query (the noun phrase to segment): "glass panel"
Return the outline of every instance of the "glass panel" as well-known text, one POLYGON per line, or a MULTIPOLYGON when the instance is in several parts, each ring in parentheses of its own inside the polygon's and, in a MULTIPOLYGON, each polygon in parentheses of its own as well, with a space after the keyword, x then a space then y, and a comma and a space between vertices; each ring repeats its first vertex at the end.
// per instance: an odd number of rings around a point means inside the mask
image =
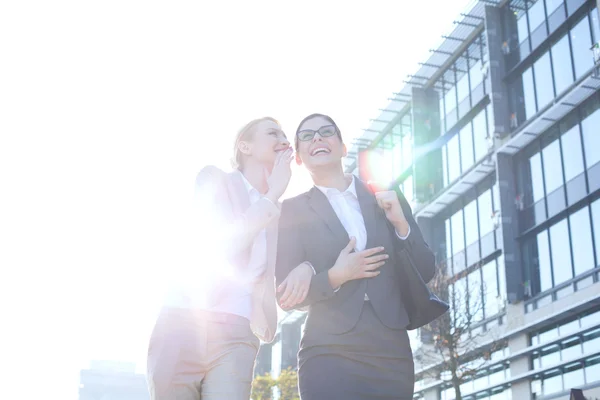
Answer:
POLYGON ((455 312, 455 316, 458 326, 463 325, 467 322, 466 316, 467 308, 466 310, 468 296, 467 279, 466 277, 460 279, 455 283, 454 288, 455 312))
POLYGON ((589 23, 587 15, 570 31, 573 56, 575 70, 575 74, 577 79, 581 77, 585 73, 593 66, 593 58, 590 49, 592 45, 591 40, 591 36, 589 23))
POLYGON ((460 168, 461 163, 460 163, 459 140, 459 135, 456 135, 450 139, 447 145, 448 157, 448 166, 449 172, 448 176, 449 182, 452 182, 459 178, 461 169, 460 168))
POLYGON ((470 91, 469 89, 469 85, 468 74, 464 73, 457 73, 458 77, 458 81, 456 85, 457 89, 457 93, 458 101, 459 103, 468 96, 470 91))
POLYGON ((600 347, 600 328, 593 331, 583 335, 583 349, 584 353, 588 353, 597 352, 600 347))
POLYGON ((552 327, 552 328, 547 329, 539 333, 539 342, 541 343, 545 343, 553 340, 558 338, 559 337, 559 333, 557 328, 556 327, 552 327))
POLYGON ((485 111, 481 111, 473 120, 473 132, 474 138, 475 156, 475 160, 477 161, 487 154, 488 150, 487 131, 485 111))
POLYGON ((560 154, 559 140, 556 140, 543 149, 543 156, 544 172, 546 188, 546 193, 551 193, 563 185, 563 181, 562 164, 560 154))
POLYGON ((600 161, 600 139, 600 109, 599 109, 582 121, 583 138, 584 144, 587 168, 589 169, 594 165, 600 161))
POLYGON ((542 352, 541 359, 541 367, 547 367, 553 365, 560 362, 560 346, 556 344, 541 349, 541 354, 542 352))
POLYGON ((500 306, 503 307, 505 306, 505 302, 507 298, 506 277, 504 257, 503 255, 500 255, 497 260, 498 272, 498 289, 501 302, 500 306))
POLYGON ((560 374, 560 370, 555 370, 544 375, 542 383, 543 390, 543 394, 546 395, 552 394, 558 392, 562 390, 562 377, 560 374))
POLYGON ((522 74, 523 92, 525 105, 526 119, 531 118, 536 112, 535 93, 533 79, 533 75, 531 67, 522 74))
POLYGON ((479 321, 483 319, 483 294, 481 276, 481 270, 478 269, 468 275, 468 293, 469 311, 473 318, 473 321, 479 321))
POLYGON ((402 139, 402 157, 403 169, 409 168, 412 164, 412 137, 410 134, 406 134, 402 139))
POLYGON ((566 18, 565 9, 562 1, 551 0, 547 0, 548 18, 548 27, 551 34, 553 32, 563 24, 566 18), (549 9, 549 3, 559 3, 557 7, 554 9, 552 8, 556 6, 556 4, 552 4, 549 9), (548 11, 552 9, 554 10, 552 12, 548 11))
POLYGON ((447 155, 447 146, 443 146, 442 149, 442 153, 443 173, 443 185, 445 186, 449 184, 449 175, 447 155))
POLYGON ((472 132, 471 124, 469 123, 461 129, 460 134, 460 149, 462 164, 462 173, 465 173, 474 163, 473 139, 472 132))
POLYGON ((585 382, 584 377, 584 372, 580 363, 578 363, 565 367, 565 372, 563 376, 564 381, 566 385, 570 388, 578 388, 582 386, 585 382))
POLYGON ((584 168, 582 150, 580 134, 579 129, 579 125, 575 125, 571 129, 561 136, 561 141, 564 158, 564 166, 565 178, 567 182, 573 179, 583 172, 584 168))
POLYGON ((556 93, 559 94, 563 92, 570 84, 574 82, 573 70, 572 65, 568 38, 565 34, 551 49, 554 74, 554 78, 556 89, 556 93))
POLYGON ((450 223, 450 219, 446 219, 448 220, 445 220, 445 224, 446 244, 446 254, 445 259, 450 259, 452 256, 452 245, 451 247, 452 233, 450 223))
POLYGON ((596 259, 597 264, 600 260, 600 200, 596 200, 591 206, 592 214, 592 222, 594 238, 596 259))
POLYGON ((543 178, 541 160, 540 152, 529 158, 530 169, 531 175, 531 183, 533 199, 533 204, 541 200, 545 197, 544 193, 543 178))
POLYGON ((455 114, 456 112, 455 110, 457 106, 456 93, 456 87, 453 85, 451 89, 449 89, 444 98, 445 104, 445 109, 447 114, 450 114, 453 109, 455 114))
POLYGON ((585 365, 585 369, 586 383, 592 383, 600 381, 600 357, 595 357, 590 359, 586 360, 585 365))
POLYGON ((531 27, 530 32, 533 32, 540 25, 545 22, 545 15, 544 4, 543 0, 537 0, 534 4, 530 4, 528 12, 529 14, 529 23, 531 27))
POLYGON ((600 42, 600 23, 599 19, 598 10, 599 9, 595 8, 589 14, 592 24, 593 42, 596 43, 600 42))
POLYGON ((549 231, 551 247, 554 284, 558 285, 563 282, 567 281, 573 277, 571 259, 571 255, 568 250, 569 238, 568 226, 566 220, 563 220, 551 227, 549 231))
POLYGON ((552 82, 552 77, 550 59, 549 53, 546 53, 534 63, 535 80, 537 95, 537 100, 538 110, 542 109, 554 99, 554 92, 552 82))
POLYGON ((496 267, 496 260, 490 262, 482 267, 483 282, 484 301, 485 317, 488 318, 498 313, 499 309, 498 298, 498 288, 497 283, 498 281, 496 267))
POLYGON ((483 82, 483 74, 481 69, 482 65, 481 61, 477 61, 476 63, 472 64, 472 65, 469 72, 471 85, 472 90, 476 87, 481 83, 483 82))
POLYGON ((492 208, 492 199, 490 190, 487 190, 481 194, 478 199, 479 217, 480 233, 481 238, 493 230, 493 222, 491 217, 493 209, 492 208))
POLYGON ((466 245, 468 246, 475 242, 479 239, 477 217, 477 206, 476 201, 471 201, 468 205, 464 207, 465 225, 465 229, 466 245))
POLYGON ((546 0, 546 8, 547 16, 548 16, 552 15, 555 10, 560 6, 563 6, 564 3, 563 0, 546 0))
POLYGON ((591 230, 588 207, 585 207, 569 217, 570 219, 571 234, 573 250, 573 255, 575 271, 575 276, 579 275, 588 270, 594 268, 594 251, 592 243, 591 230))
POLYGON ((451 217, 453 253, 455 254, 460 251, 464 250, 464 239, 463 216, 463 212, 464 211, 460 210, 451 217))
POLYGON ((579 337, 567 340, 562 343, 563 350, 562 348, 562 361, 568 360, 572 360, 582 355, 582 348, 581 343, 579 337))
POLYGON ((519 13, 517 17, 518 37, 519 43, 522 43, 529 35, 526 15, 524 11, 519 11, 519 13))
POLYGON ((542 231, 537 236, 537 245, 539 268, 538 268, 540 284, 540 292, 543 292, 553 287, 551 266, 550 264, 549 245, 547 231, 542 231))

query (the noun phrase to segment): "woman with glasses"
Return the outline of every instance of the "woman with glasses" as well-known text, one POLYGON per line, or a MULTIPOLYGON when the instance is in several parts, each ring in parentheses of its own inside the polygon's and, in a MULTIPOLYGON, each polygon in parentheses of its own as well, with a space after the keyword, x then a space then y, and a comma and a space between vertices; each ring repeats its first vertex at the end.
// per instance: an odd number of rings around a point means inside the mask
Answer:
MULTIPOLYGON (((290 144, 277 121, 271 118, 262 118, 250 122, 237 134, 234 147, 235 170, 229 174, 212 166, 204 168, 196 179, 196 202, 199 209, 197 252, 203 261, 193 270, 179 276, 180 285, 168 295, 151 337, 148 354, 148 379, 151 398, 155 400, 220 400, 225 399, 249 400, 254 364, 261 339, 269 343, 275 335, 277 320, 274 277, 277 224, 280 213, 279 200, 288 186, 291 175, 290 163, 294 156, 290 144)), ((313 273, 304 263, 294 274, 294 283, 298 290, 305 292, 313 273)))
POLYGON ((305 118, 298 127, 295 138, 297 162, 307 166, 315 186, 308 192, 283 202, 280 220, 276 268, 277 282, 285 282, 286 290, 278 300, 283 308, 309 307, 299 353, 299 387, 302 400, 342 399, 346 400, 373 399, 412 399, 414 382, 413 360, 407 330, 410 306, 401 295, 406 291, 402 271, 404 261, 397 252, 406 249, 417 266, 423 280, 428 281, 435 275, 434 256, 426 244, 404 197, 392 191, 371 193, 363 182, 343 171, 342 158, 348 154, 338 127, 329 116, 315 113, 305 118), (307 292, 292 288, 299 279, 289 279, 300 272, 292 270, 303 261, 315 270, 307 292))

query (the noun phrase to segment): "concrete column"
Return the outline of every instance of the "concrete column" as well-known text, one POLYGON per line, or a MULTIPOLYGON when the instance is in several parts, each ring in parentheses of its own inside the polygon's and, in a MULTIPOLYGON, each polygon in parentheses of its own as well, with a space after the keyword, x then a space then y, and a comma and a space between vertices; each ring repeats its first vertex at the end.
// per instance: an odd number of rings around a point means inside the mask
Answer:
POLYGON ((500 201, 500 233, 502 237, 505 266, 507 294, 508 302, 512 304, 523 300, 524 290, 522 282, 523 272, 523 267, 521 262, 520 249, 516 238, 519 234, 518 211, 515 204, 516 192, 516 186, 513 160, 510 155, 502 153, 496 153, 497 165, 496 170, 500 201))
POLYGON ((487 5, 485 8, 485 31, 487 46, 489 68, 488 73, 489 77, 487 81, 492 85, 486 88, 487 92, 490 93, 492 113, 492 126, 497 137, 502 138, 510 132, 510 120, 511 114, 508 89, 503 80, 506 75, 506 57, 503 52, 503 44, 511 39, 504 36, 502 18, 503 9, 493 6, 487 5))

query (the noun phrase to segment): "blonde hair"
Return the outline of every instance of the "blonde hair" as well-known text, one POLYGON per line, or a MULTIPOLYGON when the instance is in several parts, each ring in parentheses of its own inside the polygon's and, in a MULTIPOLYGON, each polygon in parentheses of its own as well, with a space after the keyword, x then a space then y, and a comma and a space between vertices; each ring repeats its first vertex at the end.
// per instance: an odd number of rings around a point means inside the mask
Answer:
POLYGON ((264 117, 256 119, 249 122, 243 127, 239 131, 236 136, 234 144, 234 155, 232 159, 232 167, 239 170, 243 167, 243 153, 239 149, 239 144, 241 141, 251 139, 255 132, 255 129, 258 124, 265 121, 271 121, 279 125, 279 122, 275 119, 271 117, 264 117))

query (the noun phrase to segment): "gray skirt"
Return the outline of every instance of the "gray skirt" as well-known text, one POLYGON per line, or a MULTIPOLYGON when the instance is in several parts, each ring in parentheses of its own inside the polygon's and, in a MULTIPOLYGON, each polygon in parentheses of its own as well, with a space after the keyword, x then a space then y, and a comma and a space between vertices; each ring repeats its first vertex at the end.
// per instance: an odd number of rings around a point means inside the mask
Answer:
POLYGON ((388 399, 409 400, 413 398, 414 382, 414 365, 408 335, 405 330, 393 330, 382 324, 369 302, 365 302, 357 325, 347 333, 336 335, 305 331, 299 351, 299 388, 302 400, 330 400, 334 399, 347 400, 388 399))

